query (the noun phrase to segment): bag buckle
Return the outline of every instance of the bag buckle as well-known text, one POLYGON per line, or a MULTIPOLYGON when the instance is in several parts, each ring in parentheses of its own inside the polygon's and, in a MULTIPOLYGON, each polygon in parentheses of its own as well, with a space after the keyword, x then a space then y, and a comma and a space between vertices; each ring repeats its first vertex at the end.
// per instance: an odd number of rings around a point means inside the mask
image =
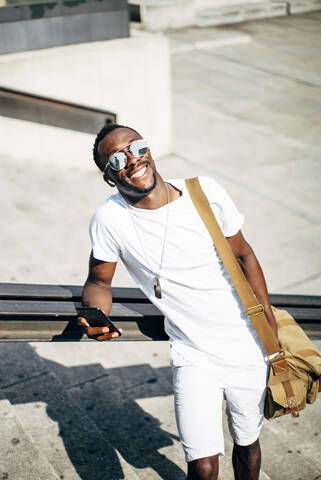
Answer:
POLYGON ((274 374, 274 375, 281 374, 287 372, 288 372, 289 368, 285 358, 285 352, 281 351, 278 356, 274 357, 275 358, 270 359, 270 361, 274 374))
POLYGON ((285 352, 282 350, 280 350, 280 351, 267 356, 268 360, 272 363, 279 360, 283 357, 285 357, 285 352))
POLYGON ((250 307, 246 310, 246 315, 249 317, 253 317, 262 313, 264 313, 264 306, 261 304, 257 304, 257 305, 250 307), (253 310, 255 311, 251 312, 249 312, 253 310))

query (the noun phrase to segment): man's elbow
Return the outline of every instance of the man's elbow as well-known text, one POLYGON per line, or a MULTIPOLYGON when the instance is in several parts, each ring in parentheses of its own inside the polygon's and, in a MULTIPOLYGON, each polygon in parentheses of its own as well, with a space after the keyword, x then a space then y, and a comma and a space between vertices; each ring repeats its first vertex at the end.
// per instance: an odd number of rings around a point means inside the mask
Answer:
POLYGON ((243 267, 244 267, 251 262, 256 260, 256 257, 253 250, 251 246, 246 242, 242 247, 243 247, 236 257, 238 262, 242 268, 243 267))
POLYGON ((111 291, 111 284, 101 280, 96 280, 89 277, 88 277, 85 283, 83 288, 83 292, 86 290, 96 289, 108 291, 111 291))

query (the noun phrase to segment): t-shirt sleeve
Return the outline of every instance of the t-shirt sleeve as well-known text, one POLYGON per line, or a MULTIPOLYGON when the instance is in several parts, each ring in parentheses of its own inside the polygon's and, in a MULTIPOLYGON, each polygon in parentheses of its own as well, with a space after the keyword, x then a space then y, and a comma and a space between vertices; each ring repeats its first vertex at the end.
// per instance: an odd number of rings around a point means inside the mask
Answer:
POLYGON ((228 237, 235 235, 242 227, 244 223, 244 217, 237 209, 233 201, 221 185, 211 178, 207 177, 200 177, 200 182, 218 222, 225 236, 228 237))
POLYGON ((117 262, 119 258, 120 254, 120 248, 119 246, 113 237, 110 231, 100 215, 96 213, 92 218, 90 224, 89 231, 92 247, 94 259, 110 262, 117 262))

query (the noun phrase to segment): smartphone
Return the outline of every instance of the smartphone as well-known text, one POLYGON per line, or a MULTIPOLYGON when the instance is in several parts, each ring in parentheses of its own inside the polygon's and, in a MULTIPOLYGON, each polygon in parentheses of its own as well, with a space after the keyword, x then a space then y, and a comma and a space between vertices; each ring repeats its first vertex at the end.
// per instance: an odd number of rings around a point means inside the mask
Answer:
POLYGON ((76 308, 78 315, 87 319, 89 324, 94 327, 106 326, 110 327, 111 332, 117 331, 120 337, 121 336, 121 332, 105 313, 101 309, 97 307, 78 307, 76 308))

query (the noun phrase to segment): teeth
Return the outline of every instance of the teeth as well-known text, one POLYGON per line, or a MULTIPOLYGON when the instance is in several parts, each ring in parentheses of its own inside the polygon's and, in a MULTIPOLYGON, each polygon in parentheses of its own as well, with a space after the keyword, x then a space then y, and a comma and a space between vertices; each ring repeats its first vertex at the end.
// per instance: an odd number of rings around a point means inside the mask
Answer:
POLYGON ((133 178, 138 178, 142 176, 143 176, 146 171, 147 167, 145 167, 141 169, 136 173, 131 176, 133 178))

